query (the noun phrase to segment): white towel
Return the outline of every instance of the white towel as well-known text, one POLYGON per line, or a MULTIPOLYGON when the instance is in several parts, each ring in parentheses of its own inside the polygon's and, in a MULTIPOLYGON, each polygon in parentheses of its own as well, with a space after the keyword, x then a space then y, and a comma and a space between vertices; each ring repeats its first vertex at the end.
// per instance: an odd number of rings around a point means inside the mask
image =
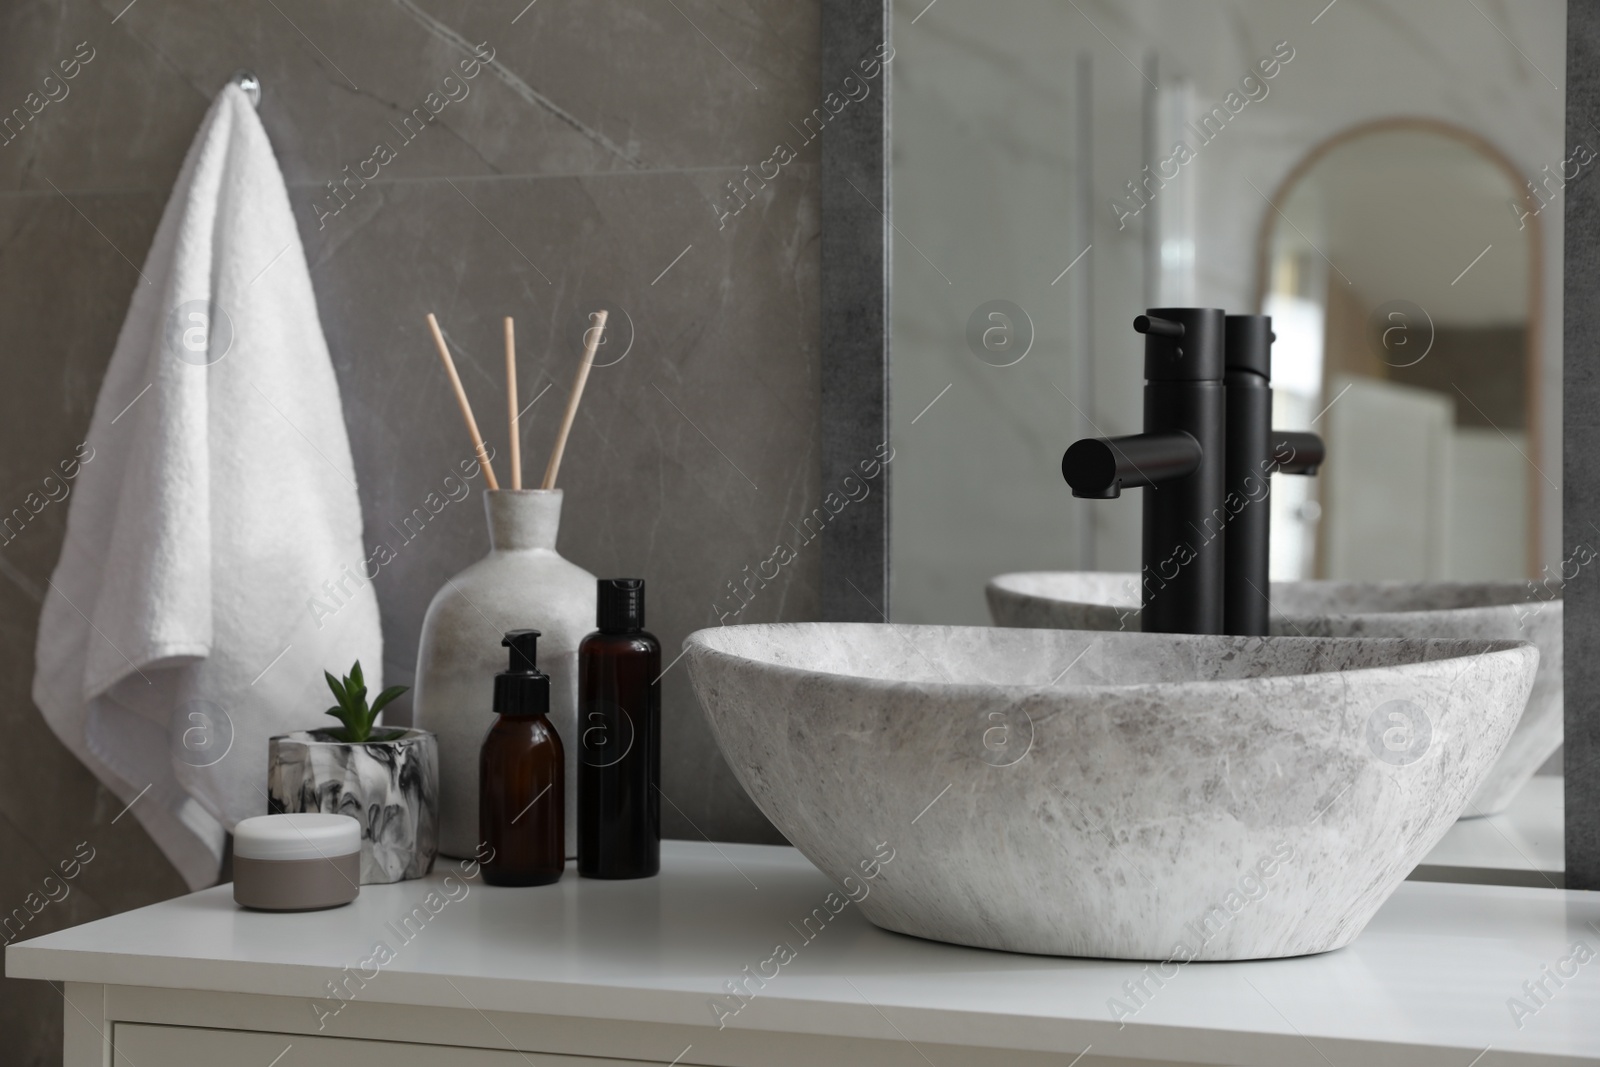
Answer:
POLYGON ((57 735, 132 811, 193 888, 216 881, 226 829, 267 809, 267 737, 295 729, 338 725, 323 713, 332 702, 321 671, 343 672, 359 657, 373 694, 381 688, 382 642, 377 604, 370 582, 363 580, 362 519, 340 399, 288 195, 264 129, 243 91, 229 84, 210 108, 165 210, 97 399, 69 510, 66 539, 42 610, 33 697, 57 735))

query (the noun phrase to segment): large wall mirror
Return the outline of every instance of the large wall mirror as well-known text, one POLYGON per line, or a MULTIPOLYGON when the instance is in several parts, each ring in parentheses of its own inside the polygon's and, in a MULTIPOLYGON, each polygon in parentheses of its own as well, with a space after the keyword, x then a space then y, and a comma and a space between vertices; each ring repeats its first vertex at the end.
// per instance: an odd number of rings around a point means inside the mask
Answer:
POLYGON ((1318 479, 1285 479, 1274 488, 1274 578, 1493 579, 1536 575, 1540 567, 1540 502, 1556 488, 1543 476, 1539 354, 1542 203, 1526 190, 1514 164, 1485 139, 1457 125, 1429 119, 1394 119, 1362 124, 1315 147, 1282 181, 1264 218, 1257 273, 1261 310, 1274 318, 1275 424, 1286 429, 1318 429, 1337 458, 1318 479))
MULTIPOLYGON (((1061 475, 1062 452, 1077 439, 1142 431, 1143 341, 1131 325, 1148 307, 1197 306, 1273 316, 1276 428, 1322 435, 1328 457, 1315 477, 1272 478, 1271 576, 1280 581, 1371 583, 1500 583, 1428 593, 1526 607, 1530 627, 1551 623, 1552 578, 1578 544, 1569 521, 1563 550, 1563 256, 1565 213, 1592 184, 1593 128, 1566 124, 1567 10, 1563 0, 1494 5, 1438 0, 1289 4, 1276 0, 1022 0, 1002 4, 894 0, 892 83, 892 282, 890 616, 895 622, 987 625, 996 620, 986 589, 998 575, 1071 580, 1085 602, 1139 608, 1143 489, 1114 499, 1074 500, 1061 475)), ((1526 767, 1551 818, 1544 852, 1520 839, 1521 859, 1486 822, 1478 833, 1538 885, 1561 872, 1562 765, 1554 728, 1526 767)))

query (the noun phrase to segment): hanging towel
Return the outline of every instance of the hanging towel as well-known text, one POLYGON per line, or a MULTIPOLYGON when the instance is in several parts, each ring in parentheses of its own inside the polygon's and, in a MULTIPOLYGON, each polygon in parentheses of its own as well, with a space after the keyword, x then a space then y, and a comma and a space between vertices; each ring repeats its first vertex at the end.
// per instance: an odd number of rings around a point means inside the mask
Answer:
POLYGON ((381 689, 382 642, 376 598, 363 573, 361 512, 340 399, 294 217, 266 132, 244 92, 230 83, 210 107, 163 214, 95 405, 69 509, 65 543, 47 592, 39 628, 33 697, 56 734, 134 814, 194 889, 216 882, 226 832, 242 818, 267 812, 267 738, 291 730, 333 725, 322 670, 345 671, 359 657, 373 693, 381 689))

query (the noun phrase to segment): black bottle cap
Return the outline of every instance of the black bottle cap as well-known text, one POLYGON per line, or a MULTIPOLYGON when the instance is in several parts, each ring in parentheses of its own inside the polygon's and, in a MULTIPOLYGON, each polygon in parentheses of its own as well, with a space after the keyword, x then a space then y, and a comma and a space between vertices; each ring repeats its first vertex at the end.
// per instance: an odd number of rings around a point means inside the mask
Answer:
POLYGON ((597 581, 597 626, 600 631, 616 633, 641 631, 644 625, 644 601, 645 583, 643 579, 602 579, 597 581))
POLYGON ((495 676, 494 708, 495 714, 520 716, 548 714, 550 694, 550 678, 537 668, 536 644, 541 632, 533 629, 506 631, 501 645, 510 648, 509 669, 495 676))
POLYGON ((1272 333, 1270 316, 1258 315, 1230 314, 1225 319, 1225 364, 1228 371, 1242 370, 1253 373, 1268 381, 1271 377, 1271 347, 1276 335, 1272 333))

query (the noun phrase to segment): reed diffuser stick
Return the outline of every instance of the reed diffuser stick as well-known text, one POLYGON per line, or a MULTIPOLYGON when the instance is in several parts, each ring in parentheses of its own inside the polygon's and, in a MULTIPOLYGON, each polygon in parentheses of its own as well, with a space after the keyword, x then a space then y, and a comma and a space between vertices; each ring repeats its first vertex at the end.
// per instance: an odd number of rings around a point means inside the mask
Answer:
POLYGON ((515 356, 514 319, 508 315, 504 321, 505 354, 510 440, 511 474, 512 490, 522 490, 522 471, 520 442, 518 386, 515 356))
POLYGON ((601 339, 608 315, 605 309, 590 315, 591 326, 585 331, 585 343, 584 352, 564 414, 562 423, 543 479, 542 488, 546 490, 553 489, 564 451, 595 354, 601 339))
POLYGON ((430 312, 426 318, 440 357, 454 390, 459 407, 472 439, 478 460, 484 471, 487 487, 492 490, 499 490, 499 485, 489 459, 483 438, 479 431, 469 402, 446 343, 434 314, 430 312))

